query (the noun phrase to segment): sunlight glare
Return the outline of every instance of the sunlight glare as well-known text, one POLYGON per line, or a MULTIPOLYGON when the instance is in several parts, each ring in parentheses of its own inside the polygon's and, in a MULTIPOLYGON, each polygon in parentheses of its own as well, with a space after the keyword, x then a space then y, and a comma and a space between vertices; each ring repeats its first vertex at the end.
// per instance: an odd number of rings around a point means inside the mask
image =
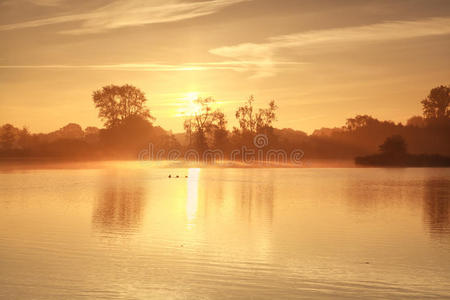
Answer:
POLYGON ((181 101, 180 106, 181 106, 178 112, 177 116, 192 116, 200 112, 200 106, 195 102, 199 97, 199 93, 197 92, 189 92, 184 95, 184 97, 180 98, 181 101))

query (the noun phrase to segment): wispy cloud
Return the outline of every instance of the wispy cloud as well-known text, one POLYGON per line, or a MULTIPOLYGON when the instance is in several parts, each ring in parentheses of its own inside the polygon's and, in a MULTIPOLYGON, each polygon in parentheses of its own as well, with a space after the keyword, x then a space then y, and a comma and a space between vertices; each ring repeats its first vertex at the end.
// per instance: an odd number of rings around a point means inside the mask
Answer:
MULTIPOLYGON (((76 28, 64 31, 64 33, 75 34, 96 33, 124 27, 137 26, 151 24, 173 22, 200 17, 213 14, 226 7, 231 5, 250 0, 216 0, 193 2, 185 2, 178 0, 159 0, 155 1, 141 0, 117 0, 109 4, 88 12, 40 19, 11 24, 0 25, 0 31, 39 27, 42 26, 74 22, 82 22, 76 28)), ((61 2, 57 0, 31 0, 36 3, 47 4, 55 4, 61 2)))
POLYGON ((0 7, 20 7, 24 5, 29 5, 30 3, 37 6, 52 7, 62 5, 66 0, 2 0, 4 1, 0 1, 0 7))
POLYGON ((397 21, 380 23, 369 25, 352 27, 336 28, 324 30, 309 31, 300 33, 271 37, 265 43, 243 43, 235 45, 211 49, 209 52, 216 55, 237 60, 253 60, 266 61, 268 65, 261 65, 261 69, 258 73, 264 76, 269 76, 275 73, 274 68, 267 68, 275 59, 283 49, 293 48, 300 49, 309 46, 327 44, 339 45, 339 43, 348 45, 355 42, 376 41, 384 41, 450 34, 450 18, 431 18, 413 21, 397 21))
MULTIPOLYGON (((145 71, 149 72, 156 71, 194 71, 217 70, 228 70, 240 72, 250 71, 257 68, 268 64, 263 61, 223 61, 221 62, 207 62, 195 63, 173 64, 143 63, 106 64, 104 65, 60 65, 56 64, 52 65, 0 65, 0 69, 12 69, 59 70, 95 70, 102 71, 100 70, 121 71, 145 71)), ((302 64, 298 62, 270 62, 270 65, 276 65, 282 67, 287 67, 302 64)))
POLYGON ((30 2, 36 5, 41 6, 57 6, 62 4, 65 0, 27 0, 30 2))

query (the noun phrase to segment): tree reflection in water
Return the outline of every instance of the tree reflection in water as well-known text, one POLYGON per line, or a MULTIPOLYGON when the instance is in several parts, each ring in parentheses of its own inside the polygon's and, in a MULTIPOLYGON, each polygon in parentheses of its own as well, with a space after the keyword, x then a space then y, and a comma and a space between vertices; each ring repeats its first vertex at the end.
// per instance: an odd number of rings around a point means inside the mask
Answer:
POLYGON ((145 204, 145 187, 142 181, 136 180, 135 176, 130 176, 130 173, 125 176, 120 176, 120 174, 112 174, 108 173, 102 180, 103 181, 99 186, 99 194, 93 214, 93 223, 96 228, 105 231, 119 231, 125 234, 136 230, 141 223, 145 204))
POLYGON ((425 183, 424 190, 424 221, 429 228, 432 233, 443 233, 450 234, 450 216, 449 212, 450 190, 450 181, 442 179, 443 180, 430 180, 425 183))

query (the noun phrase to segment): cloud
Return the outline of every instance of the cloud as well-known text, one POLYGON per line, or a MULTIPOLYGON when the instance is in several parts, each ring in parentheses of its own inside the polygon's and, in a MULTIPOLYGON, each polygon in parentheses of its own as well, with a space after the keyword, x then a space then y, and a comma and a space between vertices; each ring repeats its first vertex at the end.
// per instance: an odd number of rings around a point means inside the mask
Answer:
POLYGON ((262 65, 257 75, 268 76, 272 75, 277 71, 273 68, 267 68, 276 57, 280 56, 280 51, 291 48, 300 49, 314 45, 333 44, 333 45, 354 43, 356 42, 387 41, 450 34, 450 18, 431 18, 413 21, 397 21, 380 23, 369 25, 352 27, 336 28, 324 30, 318 30, 278 36, 272 37, 263 43, 243 43, 235 45, 211 49, 209 52, 216 55, 237 60, 252 60, 267 61, 267 66, 262 65))
MULTIPOLYGON (((104 70, 117 71, 145 71, 149 72, 162 71, 194 71, 217 70, 229 70, 239 72, 251 71, 256 68, 261 68, 261 66, 267 66, 267 63, 263 61, 224 61, 220 62, 212 62, 194 63, 174 64, 140 63, 109 64, 107 65, 26 65, 0 65, 0 69, 12 69, 59 70, 95 70, 100 71, 104 70)), ((274 65, 287 67, 291 65, 297 65, 302 64, 297 62, 271 62, 270 65, 274 65)))
POLYGON ((62 6, 68 0, 0 0, 0 7, 7 7, 11 9, 21 9, 25 6, 29 6, 31 4, 36 6, 49 7, 55 7, 62 6))
MULTIPOLYGON (((216 0, 193 2, 183 2, 179 0, 159 0, 155 1, 141 0, 117 0, 109 4, 88 12, 77 14, 72 14, 48 18, 34 20, 11 24, 0 25, 0 31, 29 28, 73 22, 81 22, 79 27, 65 31, 63 33, 72 34, 99 33, 118 28, 151 24, 173 22, 200 17, 213 14, 226 7, 231 5, 250 0, 216 0)), ((60 2, 59 0, 30 0, 35 3, 48 4, 56 4, 60 2)))
POLYGON ((62 4, 65 0, 27 0, 30 2, 36 5, 41 6, 58 6, 62 4))

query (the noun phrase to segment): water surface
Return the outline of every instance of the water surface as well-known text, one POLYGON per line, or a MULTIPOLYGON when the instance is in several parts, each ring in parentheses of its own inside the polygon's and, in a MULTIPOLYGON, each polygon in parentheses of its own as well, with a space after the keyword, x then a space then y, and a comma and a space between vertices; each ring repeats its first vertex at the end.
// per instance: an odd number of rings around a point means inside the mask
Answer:
POLYGON ((97 167, 7 168, 0 171, 0 299, 213 299, 236 298, 270 299, 307 298, 328 299, 345 298, 432 298, 441 299, 450 297, 450 228, 449 217, 450 169, 316 168, 285 169, 207 168, 161 168, 154 164, 116 163, 97 167), (168 174, 178 175, 182 178, 168 178, 168 174))

